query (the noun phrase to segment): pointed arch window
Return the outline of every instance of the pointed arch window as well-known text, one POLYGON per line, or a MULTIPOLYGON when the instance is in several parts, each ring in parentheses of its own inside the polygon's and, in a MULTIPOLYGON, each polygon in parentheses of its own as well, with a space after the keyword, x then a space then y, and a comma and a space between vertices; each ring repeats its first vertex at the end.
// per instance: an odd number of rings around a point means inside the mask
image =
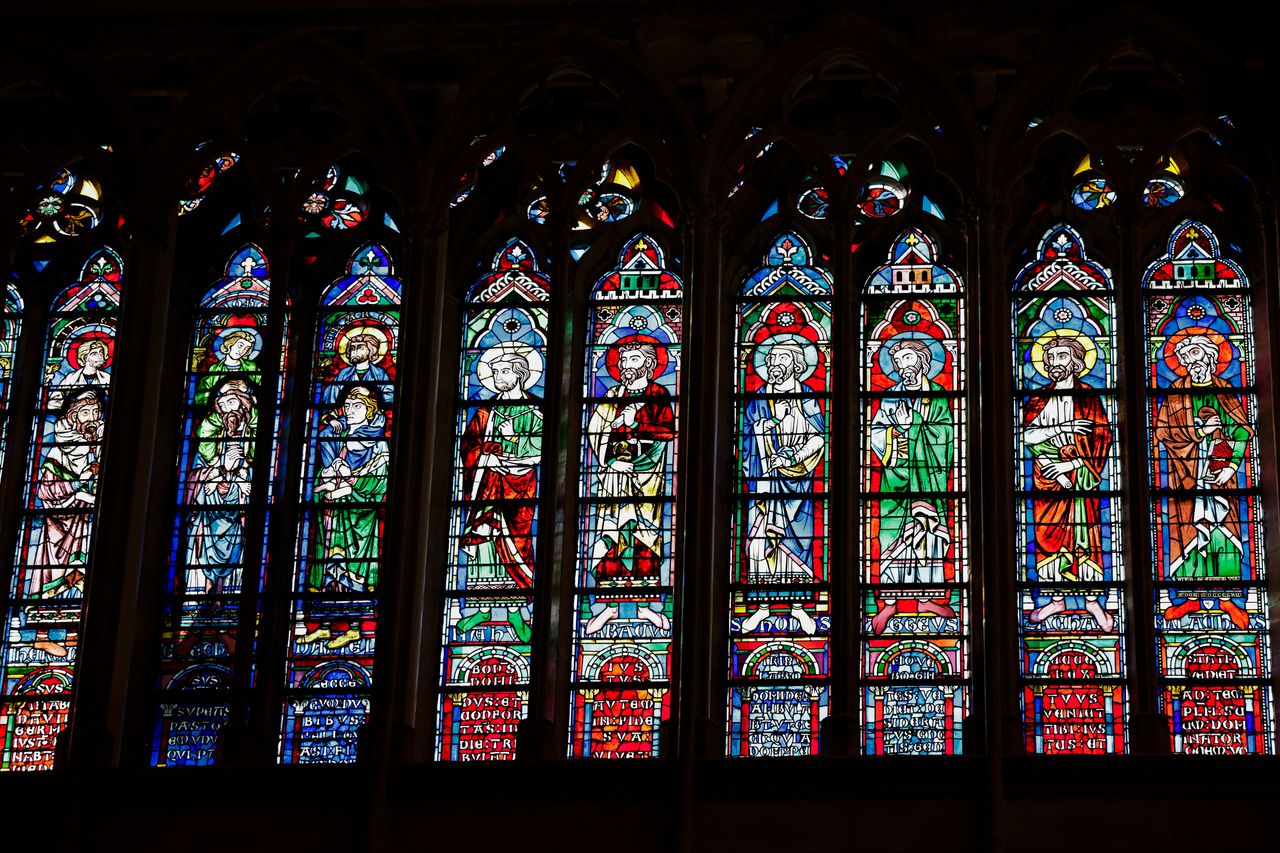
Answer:
POLYGON ((1239 263, 1222 255, 1215 233, 1203 223, 1186 219, 1173 230, 1164 255, 1149 265, 1143 278, 1146 348, 1157 671, 1160 709, 1169 718, 1173 751, 1191 754, 1271 754, 1274 750, 1266 582, 1259 470, 1253 319, 1249 279, 1239 263))
POLYGON ((584 394, 579 530, 569 755, 576 757, 650 757, 660 754, 660 729, 669 712, 675 594, 677 435, 683 329, 683 284, 667 267, 666 253, 652 235, 638 234, 624 245, 616 266, 593 286, 589 308, 584 394))
POLYGON ((1115 302, 1110 271, 1087 256, 1081 235, 1068 225, 1057 225, 1044 233, 1035 258, 1015 276, 1012 324, 1013 335, 1017 590, 1024 735, 1027 752, 1050 754, 1125 753, 1128 744, 1127 640, 1120 442, 1116 372, 1118 358, 1115 302))
POLYGON ((863 751, 868 754, 957 754, 962 752, 962 727, 968 708, 969 654, 968 583, 968 457, 965 292, 960 276, 936 260, 937 245, 923 230, 912 228, 900 235, 891 248, 888 263, 873 272, 864 288, 862 335, 863 461, 860 505, 865 592, 862 649, 863 751))
POLYGON ((491 269, 477 280, 468 293, 461 349, 448 555, 445 573, 445 605, 437 753, 440 760, 507 760, 515 758, 517 728, 528 712, 535 584, 540 566, 538 526, 542 480, 550 283, 530 245, 514 238, 495 255, 491 269))
MULTIPOLYGON (((28 475, 20 518, 14 570, 5 605, 7 633, 0 640, 3 650, 3 680, 0 692, 0 769, 46 769, 53 766, 57 737, 69 722, 84 610, 83 603, 96 531, 104 435, 107 425, 124 268, 120 256, 109 247, 91 253, 76 281, 54 296, 48 317, 38 399, 33 423, 28 475)), ((58 234, 77 233, 87 214, 71 210, 49 220, 58 234)))
POLYGON ((291 626, 286 661, 286 684, 280 759, 284 763, 354 763, 359 736, 370 710, 385 525, 385 509, 394 435, 397 366, 399 361, 401 284, 394 274, 392 257, 383 246, 371 242, 354 251, 343 275, 321 294, 315 326, 310 391, 307 401, 301 493, 294 565, 291 626))
MULTIPOLYGON (((265 383, 271 358, 269 316, 272 281, 267 257, 256 244, 244 245, 229 258, 223 274, 201 298, 196 309, 185 370, 185 410, 178 464, 178 502, 167 582, 158 687, 160 695, 151 760, 157 766, 207 765, 213 762, 218 734, 231 715, 238 671, 252 668, 267 550, 264 546, 266 511, 274 486, 278 448, 275 428, 283 386, 283 359, 274 395, 265 383), (265 482, 269 500, 254 499, 265 482), (257 461, 262 460, 267 470, 259 472, 257 461)), ((238 681, 248 684, 247 672, 238 681)))
POLYGON ((728 743, 731 756, 807 755, 817 752, 819 724, 828 712, 830 675, 829 490, 832 366, 831 358, 832 278, 826 269, 813 265, 809 246, 797 233, 783 233, 772 242, 759 268, 747 276, 739 289, 734 367, 736 454, 730 588, 728 743))

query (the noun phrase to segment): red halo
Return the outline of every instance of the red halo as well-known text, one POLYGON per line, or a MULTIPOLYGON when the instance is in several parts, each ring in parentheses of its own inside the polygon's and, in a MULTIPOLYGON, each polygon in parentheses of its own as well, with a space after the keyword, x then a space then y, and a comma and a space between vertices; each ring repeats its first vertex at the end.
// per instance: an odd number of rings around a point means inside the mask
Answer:
POLYGON ((103 369, 112 365, 114 353, 114 339, 111 335, 98 331, 90 331, 82 334, 69 342, 67 350, 67 361, 74 370, 79 370, 82 366, 79 357, 80 347, 92 340, 102 340, 107 346, 107 356, 103 365, 103 369))
POLYGON ((637 333, 614 341, 610 344, 606 354, 606 367, 612 379, 621 382, 621 375, 618 366, 619 356, 618 347, 623 344, 640 342, 654 344, 657 364, 653 378, 655 380, 664 374, 669 360, 669 355, 666 344, 650 335, 637 333))

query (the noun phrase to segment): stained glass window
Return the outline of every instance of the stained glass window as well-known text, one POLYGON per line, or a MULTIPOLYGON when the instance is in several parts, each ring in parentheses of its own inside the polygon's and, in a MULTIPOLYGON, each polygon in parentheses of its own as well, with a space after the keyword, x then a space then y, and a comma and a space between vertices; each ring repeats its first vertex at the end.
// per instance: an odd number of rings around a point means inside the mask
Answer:
POLYGON ((648 757, 660 754, 660 725, 669 715, 670 679, 675 601, 674 590, 677 435, 683 321, 681 281, 668 269, 664 250, 651 236, 640 234, 625 244, 615 268, 595 284, 590 307, 584 390, 579 532, 572 683, 570 755, 578 757, 648 757))
POLYGON ((400 283, 394 276, 392 256, 380 245, 367 243, 352 254, 344 274, 322 293, 314 335, 313 368, 305 420, 303 474, 294 566, 291 628, 286 663, 286 691, 280 759, 284 763, 354 763, 359 737, 370 708, 385 520, 385 503, 391 459, 400 332, 400 283))
MULTIPOLYGON (((108 247, 91 253, 78 279, 56 295, 50 308, 30 456, 30 469, 19 526, 15 567, 5 607, 7 632, 0 640, 3 650, 3 677, 0 703, 0 769, 47 769, 53 766, 57 737, 69 721, 86 589, 97 513, 104 433, 107 425, 119 308, 124 275, 120 256, 108 247)), ((67 233, 56 220, 52 228, 59 234, 67 233)))
POLYGON ((1143 280, 1146 347, 1157 670, 1160 708, 1170 721, 1173 751, 1194 754, 1268 754, 1274 751, 1266 583, 1259 471, 1253 323, 1249 279, 1238 263, 1222 255, 1216 235, 1204 224, 1186 219, 1173 230, 1164 255, 1148 266, 1143 280))
POLYGON ((2 478, 7 440, 12 387, 15 374, 19 341, 21 336, 23 303, 16 286, 6 283, 3 296, 3 307, 0 313, 0 478, 2 478))
POLYGON ((734 368, 736 455, 732 548, 727 748, 731 756, 807 755, 817 752, 819 724, 828 712, 830 668, 829 504, 832 281, 829 271, 814 265, 808 244, 794 232, 776 237, 758 268, 746 277, 739 290, 734 368))
POLYGON ((1110 271, 1088 257, 1079 233, 1061 224, 1045 233, 1034 259, 1016 276, 1013 309, 1015 488, 1017 496, 1017 594, 1025 742, 1028 752, 1051 754, 1101 754, 1127 751, 1126 638, 1120 468, 1120 434, 1117 423, 1115 308, 1110 271))
POLYGON ((281 352, 281 334, 272 332, 269 319, 271 284, 268 260, 258 246, 249 243, 231 255, 223 274, 199 300, 185 362, 185 409, 178 462, 178 502, 166 587, 166 604, 161 641, 160 697, 151 763, 166 766, 205 765, 213 762, 218 733, 229 717, 236 678, 246 685, 258 640, 256 624, 265 567, 266 503, 254 497, 265 485, 269 501, 276 468, 276 422, 283 376, 275 384, 275 393, 266 385, 272 352, 281 352), (259 471, 255 460, 272 460, 259 471))
POLYGON ((862 347, 863 453, 861 492, 862 570, 864 583, 862 659, 863 751, 869 754, 956 754, 962 752, 962 724, 968 708, 968 525, 964 291, 958 274, 937 261, 937 246, 926 233, 913 228, 900 235, 891 248, 888 263, 874 271, 866 283, 863 299, 862 347))
POLYGON ((490 268, 469 290, 461 348, 448 565, 445 570, 445 608, 437 755, 442 760, 508 760, 515 757, 517 728, 528 712, 535 579, 540 565, 538 532, 543 456, 550 284, 529 244, 514 238, 497 253, 490 268))

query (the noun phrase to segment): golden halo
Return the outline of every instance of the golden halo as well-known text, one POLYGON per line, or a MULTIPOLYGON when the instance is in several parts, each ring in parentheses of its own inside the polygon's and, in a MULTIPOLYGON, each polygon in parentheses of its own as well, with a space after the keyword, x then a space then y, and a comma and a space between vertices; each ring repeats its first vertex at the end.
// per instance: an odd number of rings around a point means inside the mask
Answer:
POLYGON ((346 363, 351 364, 346 355, 349 339, 355 335, 368 335, 378 340, 378 351, 376 356, 373 360, 374 363, 381 362, 389 350, 390 346, 390 340, 385 330, 378 326, 372 325, 354 325, 339 333, 336 343, 337 355, 346 363))
POLYGON ((1091 372, 1097 361, 1098 356, 1097 347, 1093 339, 1079 330, 1069 329, 1055 329, 1040 336, 1031 344, 1030 359, 1037 372, 1046 378, 1050 378, 1044 364, 1044 353, 1045 345, 1054 339, 1068 337, 1075 338, 1084 348, 1084 355, 1085 373, 1091 372))

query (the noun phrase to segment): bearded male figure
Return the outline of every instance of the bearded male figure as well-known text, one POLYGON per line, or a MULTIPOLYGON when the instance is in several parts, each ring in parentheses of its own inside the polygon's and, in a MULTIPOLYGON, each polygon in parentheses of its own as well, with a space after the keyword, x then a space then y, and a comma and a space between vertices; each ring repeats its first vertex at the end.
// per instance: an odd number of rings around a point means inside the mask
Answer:
MULTIPOLYGON (((1100 498, 1081 493, 1096 492, 1101 484, 1113 435, 1100 395, 1092 393, 1070 393, 1089 386, 1084 377, 1087 372, 1085 346, 1073 336, 1059 334, 1043 343, 1043 367, 1057 394, 1026 399, 1022 429, 1022 445, 1033 458, 1033 487, 1038 493, 1032 501, 1036 555, 1035 571, 1038 580, 1045 583, 1099 584, 1071 594, 1083 596, 1086 609, 1103 632, 1112 632, 1116 620, 1102 605, 1104 577, 1100 498), (1054 493, 1073 492, 1072 497, 1054 493)), ((1039 624, 1050 616, 1068 610, 1065 590, 1053 587, 1040 596, 1050 600, 1030 613, 1030 622, 1039 624)))
POLYGON ((662 610, 663 596, 643 593, 645 588, 660 584, 664 547, 662 523, 663 501, 632 502, 636 499, 658 499, 666 493, 666 461, 671 441, 675 438, 675 417, 667 389, 656 381, 659 359, 655 342, 630 340, 616 344, 620 384, 605 391, 605 401, 596 405, 588 422, 587 439, 598 466, 596 495, 602 502, 594 505, 596 539, 593 544, 589 563, 597 591, 591 601, 592 617, 586 625, 586 634, 595 633, 621 613, 620 608, 635 609, 635 616, 665 631, 671 626, 662 610))
POLYGON ((217 390, 210 410, 196 427, 196 451, 188 480, 189 502, 200 509, 191 515, 187 530, 187 592, 222 593, 229 579, 242 570, 244 538, 244 508, 251 494, 252 466, 257 425, 257 413, 254 398, 248 385, 240 380, 230 380, 217 390))
POLYGON ((93 338, 84 342, 79 348, 77 354, 81 367, 62 377, 56 384, 49 397, 49 408, 56 410, 64 405, 69 396, 75 396, 79 390, 90 387, 104 387, 110 385, 111 375, 106 365, 109 355, 108 343, 99 338, 93 338))
POLYGON ((341 369, 324 391, 325 404, 333 405, 337 403, 342 393, 353 384, 358 384, 376 391, 380 398, 389 404, 392 400, 393 385, 387 370, 374 363, 380 351, 380 340, 372 334, 356 333, 347 339, 344 357, 348 365, 341 369))
POLYGON ((1167 453, 1168 488, 1187 491, 1167 497, 1169 546, 1166 578, 1177 581, 1206 580, 1206 589, 1190 590, 1183 587, 1170 589, 1172 604, 1163 614, 1168 621, 1178 621, 1213 600, 1238 629, 1248 629, 1248 614, 1243 610, 1244 594, 1239 586, 1223 588, 1214 581, 1241 581, 1244 569, 1238 496, 1214 494, 1215 490, 1233 488, 1253 435, 1242 400, 1228 381, 1217 375, 1219 346, 1205 334, 1189 334, 1174 345, 1174 356, 1187 372, 1172 383, 1174 391, 1163 399, 1157 413, 1154 434, 1167 453))
MULTIPOLYGON (((922 395, 937 389, 928 377, 933 361, 932 349, 923 341, 905 338, 890 345, 889 354, 901 379, 890 390, 904 396, 883 398, 870 424, 870 449, 882 467, 880 489, 884 494, 946 492, 953 459, 954 424, 949 399, 922 395)), ((944 584, 946 563, 951 543, 944 501, 932 499, 889 499, 879 503, 880 583, 886 587, 908 584, 944 584)), ((955 617, 945 589, 883 590, 880 608, 872 621, 872 632, 882 633, 897 610, 899 598, 915 598, 917 611, 949 618, 955 617)))
MULTIPOLYGON (((825 416, 817 400, 807 395, 752 398, 744 407, 740 457, 748 490, 767 493, 751 500, 747 506, 747 582, 762 585, 804 584, 816 582, 814 560, 815 511, 813 499, 814 475, 823 458, 826 436, 825 416)), ((765 360, 767 370, 764 392, 771 395, 798 395, 807 390, 799 378, 809 370, 802 345, 788 341, 771 345, 765 360)), ((742 624, 743 631, 754 631, 776 605, 786 606, 807 634, 817 631, 817 623, 802 606, 813 599, 812 595, 782 590, 756 589, 746 592, 746 599, 757 608, 742 624)))
POLYGON ((43 534, 31 557, 31 564, 41 567, 32 575, 31 594, 44 598, 83 592, 84 569, 90 548, 92 519, 100 466, 100 453, 104 424, 101 400, 96 390, 83 390, 73 395, 54 425, 54 443, 47 451, 40 465, 36 490, 39 507, 50 512, 43 516, 43 534))
POLYGON ((537 496, 543 422, 543 414, 526 399, 532 372, 525 354, 513 349, 490 360, 492 390, 496 392, 496 404, 476 408, 465 429, 460 443, 463 497, 473 502, 465 510, 460 549, 466 559, 461 584, 469 594, 462 599, 458 632, 466 632, 480 624, 506 620, 521 640, 527 642, 531 635, 527 590, 532 590, 534 571, 534 500, 537 496), (524 590, 527 594, 508 597, 486 595, 507 590, 524 590))

